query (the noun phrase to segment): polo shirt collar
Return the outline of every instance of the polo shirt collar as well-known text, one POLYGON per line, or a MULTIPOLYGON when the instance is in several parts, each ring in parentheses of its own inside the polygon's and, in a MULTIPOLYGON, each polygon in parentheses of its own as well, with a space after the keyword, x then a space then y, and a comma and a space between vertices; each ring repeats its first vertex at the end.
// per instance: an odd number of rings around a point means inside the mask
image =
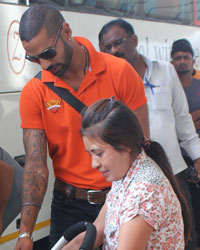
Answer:
POLYGON ((90 59, 90 72, 91 72, 95 75, 96 75, 102 72, 106 69, 105 63, 101 52, 97 52, 93 45, 92 44, 89 40, 82 37, 74 37, 77 43, 85 47, 88 51, 90 59))

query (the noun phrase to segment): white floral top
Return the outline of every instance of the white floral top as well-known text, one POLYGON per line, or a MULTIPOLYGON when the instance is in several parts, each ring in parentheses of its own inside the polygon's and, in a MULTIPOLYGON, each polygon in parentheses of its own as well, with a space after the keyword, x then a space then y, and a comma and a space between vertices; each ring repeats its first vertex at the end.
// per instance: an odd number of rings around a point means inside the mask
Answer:
POLYGON ((107 197, 106 203, 107 205, 107 209, 104 234, 104 245, 103 249, 108 250, 116 250, 118 245, 118 238, 120 226, 134 218, 136 215, 140 215, 145 221, 151 225, 154 229, 146 248, 148 250, 156 250, 160 249, 173 250, 184 250, 184 228, 180 204, 169 182, 158 165, 142 151, 136 159, 124 179, 112 183, 112 187, 107 197))

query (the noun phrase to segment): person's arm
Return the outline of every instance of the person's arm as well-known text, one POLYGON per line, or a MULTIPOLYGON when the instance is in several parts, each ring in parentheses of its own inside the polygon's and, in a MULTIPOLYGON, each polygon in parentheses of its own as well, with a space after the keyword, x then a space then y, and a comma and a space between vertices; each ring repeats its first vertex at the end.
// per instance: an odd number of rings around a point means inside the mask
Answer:
POLYGON ((148 108, 147 104, 144 104, 144 105, 135 110, 134 111, 135 114, 139 121, 143 131, 145 137, 148 138, 149 138, 150 134, 149 129, 148 112, 148 108))
POLYGON ((172 101, 174 116, 175 117, 176 129, 177 135, 180 142, 180 146, 185 150, 193 161, 199 158, 200 158, 200 143, 198 134, 196 132, 192 118, 189 112, 188 104, 183 88, 176 72, 172 64, 169 70, 170 80, 172 95, 172 101))
MULTIPOLYGON (((199 129, 200 129, 200 109, 197 110, 190 113, 192 117, 196 130, 199 129)), ((200 158, 196 158, 198 159, 195 159, 194 163, 194 167, 197 171, 198 172, 198 176, 200 179, 200 158)))
POLYGON ((3 212, 9 198, 12 188, 12 184, 14 171, 12 167, 2 161, 0 161, 0 191, 1 195, 0 202, 0 234, 1 236, 2 224, 2 218, 3 212))
POLYGON ((194 122, 199 121, 199 124, 200 122, 199 120, 200 120, 200 109, 196 110, 192 112, 189 113, 192 115, 193 122, 196 123, 194 122))
MULTIPOLYGON (((21 214, 20 233, 27 233, 31 236, 33 231, 40 208, 38 207, 42 205, 44 196, 46 192, 48 181, 47 155, 46 136, 44 130, 36 129, 24 129, 23 133, 23 137, 26 156, 26 160, 25 164, 24 171, 21 188, 22 188, 22 207, 21 214)), ((32 240, 28 237, 23 237, 18 240, 15 250, 32 250, 32 240)))
POLYGON ((130 250, 141 250, 146 249, 146 247, 151 235, 154 230, 148 223, 143 220, 141 216, 140 217, 139 215, 134 218, 128 222, 125 223, 121 226, 119 231, 118 246, 117 250, 125 250, 123 249, 130 250))
POLYGON ((102 244, 103 243, 103 239, 105 223, 106 212, 107 208, 106 203, 105 203, 100 211, 99 215, 98 216, 94 222, 95 227, 96 225, 97 233, 96 239, 95 241, 94 248, 96 248, 102 244))
POLYGON ((196 170, 198 174, 199 179, 200 177, 200 158, 197 158, 194 162, 194 167, 196 170))
POLYGON ((197 110, 196 110, 192 112, 189 113, 191 114, 194 124, 194 125, 197 131, 198 130, 200 129, 200 109, 199 109, 197 110))
POLYGON ((198 130, 200 129, 200 118, 198 121, 197 119, 194 123, 194 125, 197 131, 198 130))
MULTIPOLYGON (((94 222, 93 224, 95 225, 97 232, 96 240, 95 241, 94 245, 94 249, 101 245, 103 242, 103 236, 105 220, 106 210, 106 204, 104 204, 100 211, 98 216, 94 222)), ((81 245, 83 241, 85 236, 85 231, 77 236, 65 246, 61 249, 64 250, 71 250, 71 249, 75 250, 79 250, 81 245)))

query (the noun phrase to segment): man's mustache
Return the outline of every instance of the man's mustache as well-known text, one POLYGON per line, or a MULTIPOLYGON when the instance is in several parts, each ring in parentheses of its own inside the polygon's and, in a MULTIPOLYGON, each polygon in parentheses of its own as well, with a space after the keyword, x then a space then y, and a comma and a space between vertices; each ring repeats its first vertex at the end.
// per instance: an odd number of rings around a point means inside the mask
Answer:
POLYGON ((117 52, 113 55, 120 58, 125 58, 125 55, 123 53, 117 52))
POLYGON ((179 68, 183 67, 187 67, 187 64, 183 63, 182 62, 179 66, 179 68))

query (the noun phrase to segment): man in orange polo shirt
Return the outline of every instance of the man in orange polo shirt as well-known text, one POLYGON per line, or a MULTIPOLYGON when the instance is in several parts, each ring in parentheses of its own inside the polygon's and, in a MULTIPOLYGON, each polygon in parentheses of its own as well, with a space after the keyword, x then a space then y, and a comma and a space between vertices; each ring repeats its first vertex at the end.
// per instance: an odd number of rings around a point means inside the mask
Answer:
POLYGON ((32 249, 31 236, 36 219, 45 194, 48 181, 47 154, 47 142, 50 156, 52 158, 55 176, 54 190, 51 217, 50 248, 54 245, 68 227, 81 220, 94 221, 104 201, 111 184, 106 181, 97 170, 91 168, 91 158, 85 150, 79 131, 81 124, 81 114, 79 113, 44 84, 44 82, 54 82, 54 86, 65 88, 87 106, 101 98, 108 98, 112 96, 122 101, 134 111, 142 126, 146 136, 148 136, 148 114, 143 84, 140 78, 130 65, 124 60, 96 51, 92 45, 87 39, 80 37, 72 37, 72 31, 59 11, 54 7, 42 4, 30 7, 23 15, 20 21, 19 33, 23 46, 26 51, 26 58, 41 65, 42 69, 41 79, 32 78, 23 89, 20 100, 21 127, 24 131, 24 143, 26 154, 26 161, 22 189, 22 204, 20 234, 15 250, 27 250, 32 249))

